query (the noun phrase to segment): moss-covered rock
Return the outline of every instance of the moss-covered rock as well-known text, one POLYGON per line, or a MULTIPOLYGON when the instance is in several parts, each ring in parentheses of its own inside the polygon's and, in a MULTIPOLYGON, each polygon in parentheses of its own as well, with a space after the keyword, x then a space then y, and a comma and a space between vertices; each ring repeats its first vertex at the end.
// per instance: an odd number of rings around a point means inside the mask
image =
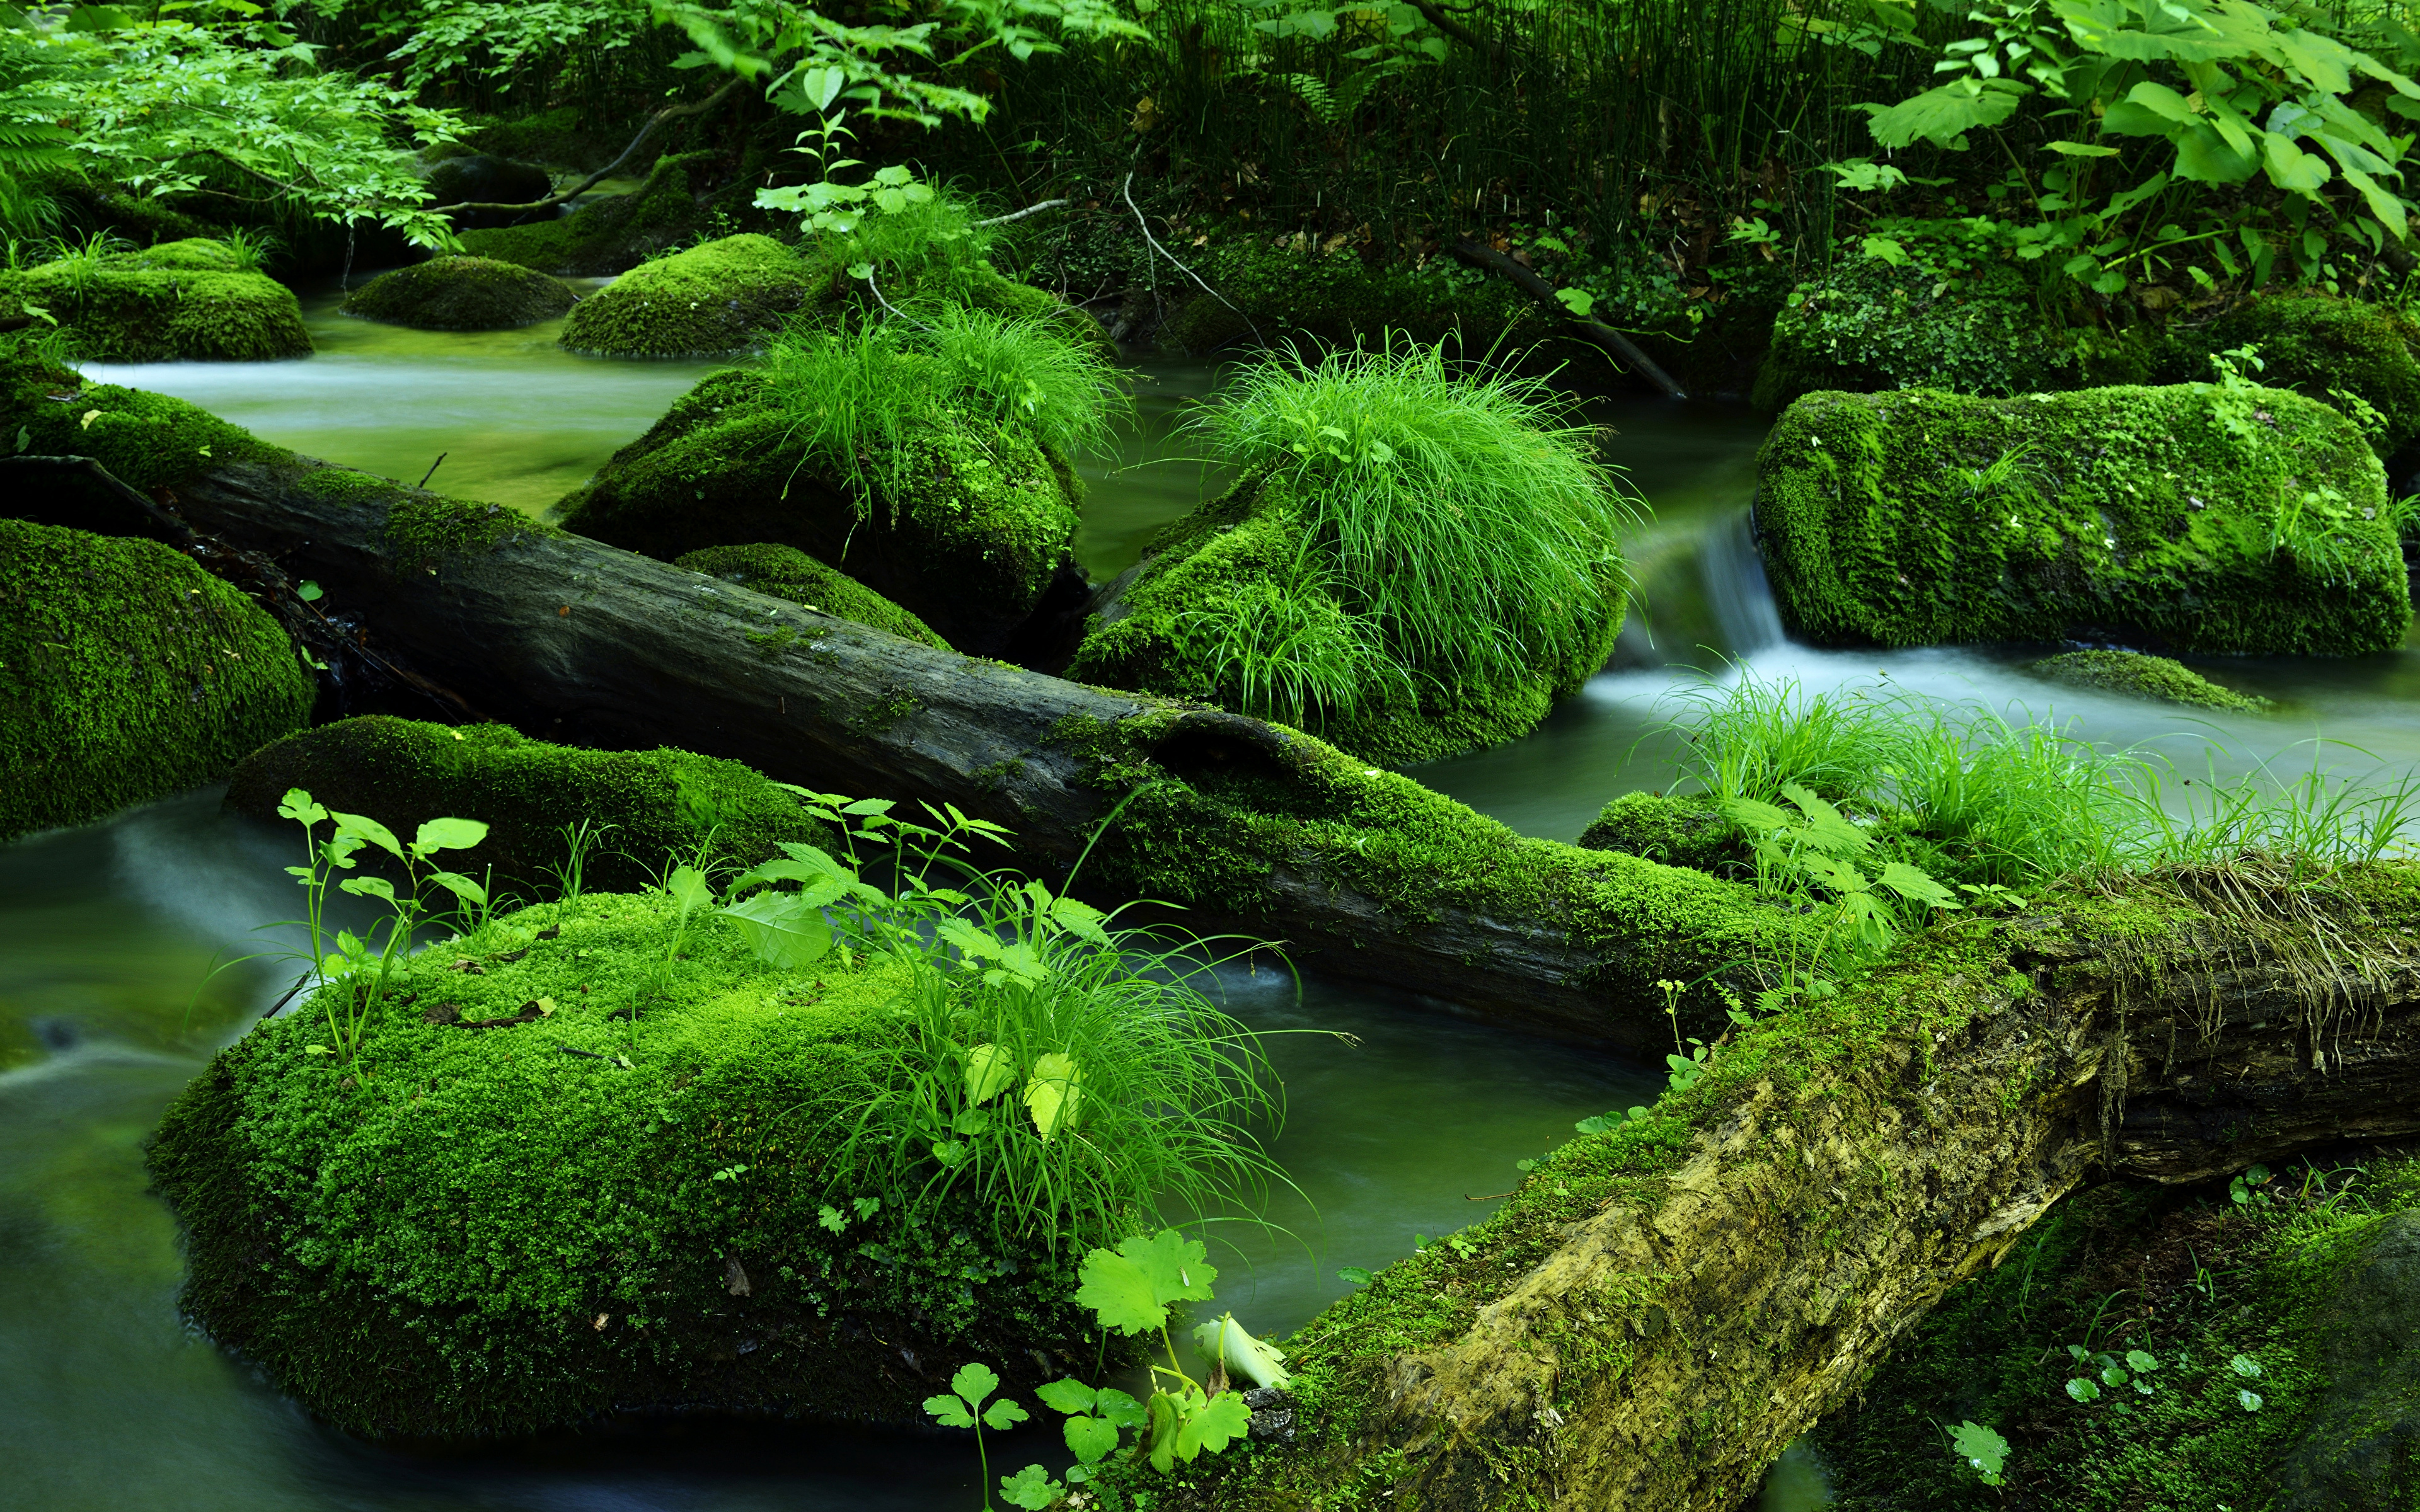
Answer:
POLYGON ((890 1010, 907 982, 900 966, 820 964, 812 977, 769 968, 712 912, 678 926, 666 898, 590 894, 575 911, 542 904, 411 959, 366 1028, 358 1067, 309 1051, 330 1035, 316 1001, 265 1023, 220 1055, 171 1109, 149 1151, 150 1170, 187 1232, 186 1312, 314 1412, 356 1434, 451 1441, 520 1435, 615 1411, 657 1407, 886 1420, 919 1419, 919 1403, 966 1360, 983 1358, 1016 1385, 1066 1374, 1062 1362, 1094 1359, 1095 1338, 1072 1318, 1073 1257, 999 1240, 993 1213, 962 1196, 919 1206, 852 1204, 868 1190, 832 1159, 864 1062, 899 1031, 890 1010))
POLYGON ((1080 486, 1064 460, 1050 455, 1020 429, 945 411, 909 437, 898 474, 913 481, 901 497, 881 486, 870 498, 857 499, 836 474, 807 455, 793 417, 769 400, 761 378, 730 371, 709 377, 563 502, 562 524, 568 530, 667 561, 710 547, 768 542, 788 545, 841 568, 970 653, 997 651, 1063 574, 1074 574, 1072 546, 1080 486))
POLYGON ((0 271, 0 300, 39 305, 66 332, 81 358, 108 363, 178 361, 264 361, 308 355, 312 348, 294 293, 263 274, 240 268, 235 254, 218 242, 187 239, 139 252, 70 258, 23 270, 0 271))
POLYGON ((905 639, 946 650, 949 645, 920 619, 841 572, 791 547, 760 543, 710 548, 685 554, 674 565, 713 577, 801 605, 814 611, 854 621, 905 639))
MULTIPOLYGON (((1289 482, 1255 476, 1154 535, 1112 604, 1090 625, 1066 675, 1080 681, 1239 708, 1247 705, 1237 667, 1222 662, 1215 650, 1236 615, 1256 613, 1271 589, 1295 597, 1308 623, 1347 617, 1328 580, 1304 587, 1295 571, 1311 546, 1308 523, 1289 482)), ((1534 729, 1558 698, 1571 695, 1606 664, 1623 617, 1626 597, 1618 562, 1607 556, 1597 578, 1601 600, 1581 612, 1587 630, 1563 658, 1534 661, 1520 678, 1489 683, 1471 678, 1451 686, 1427 679, 1413 691, 1367 690, 1350 713, 1306 714, 1312 733, 1372 760, 1399 765, 1504 744, 1534 729)))
POLYGON ((2012 265, 1992 264, 1949 279, 1912 264, 1900 267, 1861 255, 1796 290, 1774 321, 1771 343, 1750 397, 1757 408, 1777 411, 1804 394, 1828 389, 1858 392, 1922 388, 1996 396, 2149 381, 2151 361, 2135 342, 2055 320, 2027 275, 2012 265))
POLYGON ((2211 357, 2248 346, 2257 348, 2258 367, 2242 362, 2243 377, 2331 404, 2356 420, 2381 458, 2420 437, 2420 367, 2410 348, 2416 329, 2408 317, 2391 306, 2308 292, 2294 292, 2256 298, 2208 318, 2191 316, 2171 322, 2155 345, 2157 380, 2171 382, 2204 381, 2215 377, 2211 357))
POLYGON ((795 252, 768 235, 746 234, 708 242, 637 267, 578 307, 560 339, 565 347, 608 355, 664 357, 737 351, 758 346, 780 322, 810 301, 822 280, 795 252))
POLYGON ((1575 842, 1581 849, 1620 852, 1664 863, 1726 876, 1753 875, 1753 856, 1745 835, 1720 811, 1714 799, 1702 795, 1672 795, 1639 792, 1623 795, 1607 803, 1575 842))
POLYGON ((2260 696, 2241 693, 2214 683, 2173 659, 2120 650, 2095 650, 2062 654, 2031 664, 2037 674, 2077 686, 2195 707, 2233 712, 2263 712, 2273 707, 2272 701, 2260 696))
POLYGON ((2233 1204, 2225 1190, 2183 1196, 2126 1184, 2100 1186, 2069 1199, 2025 1236, 2007 1261, 1954 1289, 1815 1436, 1842 1512, 1973 1512, 1989 1507, 2237 1507, 2241 1512, 2405 1507, 2420 1487, 2412 1427, 2420 1396, 2412 1347, 2420 1213, 2394 1211, 2417 1196, 2412 1162, 2386 1161, 2354 1180, 2355 1198, 2324 1207, 2304 1202, 2304 1173, 2250 1187, 2251 1202, 2233 1204), (2001 1488, 1987 1488, 1947 1448, 1941 1426, 1965 1419, 1993 1428, 2010 1445, 2001 1488))
POLYGON ((489 331, 514 329, 562 316, 578 303, 579 294, 561 280, 518 265, 476 256, 442 257, 379 275, 347 297, 342 313, 382 322, 428 331, 489 331))
POLYGON ((469 230, 460 237, 466 253, 562 276, 618 275, 692 237, 706 219, 713 196, 707 180, 715 155, 700 152, 659 158, 639 188, 628 193, 594 199, 571 214, 511 226, 469 230))
POLYGON ((1993 399, 1919 391, 1885 394, 1810 393, 1784 414, 1760 453, 1756 517, 1761 547, 1784 622, 1818 643, 1902 645, 1966 641, 2149 640, 2183 651, 2353 656, 2398 646, 2412 615, 2408 584, 2377 458, 2350 422, 2327 407, 2286 392, 2185 385, 1993 399))
POLYGON ((1398 263, 1371 264, 1351 245, 1326 251, 1297 234, 1270 242, 1256 237, 1228 239, 1181 250, 1183 260, 1218 294, 1206 294, 1163 269, 1164 292, 1191 291, 1159 329, 1160 345, 1200 354, 1243 340, 1308 335, 1323 343, 1349 347, 1357 340, 1375 345, 1390 331, 1430 345, 1455 335, 1483 347, 1502 336, 1512 350, 1554 335, 1552 324, 1530 300, 1505 282, 1439 255, 1418 267, 1398 263))
POLYGON ((94 457, 116 476, 143 493, 177 485, 203 469, 234 461, 265 461, 289 455, 187 402, 138 389, 86 383, 79 373, 45 363, 25 340, 0 338, 0 435, 24 431, 24 450, 39 455, 81 455, 94 457))
POLYGON ((85 823, 125 807, 215 779, 257 746, 293 731, 307 719, 317 688, 283 629, 246 595, 163 545, 0 518, 0 840, 49 826, 85 823))
POLYGON ((501 724, 452 727, 375 715, 348 719, 289 736, 253 752, 232 774, 225 801, 229 810, 271 821, 286 792, 302 787, 333 810, 365 814, 404 834, 425 818, 445 815, 480 819, 490 825, 486 842, 448 862, 473 876, 493 872, 518 888, 554 890, 555 872, 566 860, 566 828, 589 822, 597 847, 586 859, 585 885, 606 889, 641 886, 663 871, 668 856, 691 856, 712 832, 716 853, 743 867, 772 857, 785 840, 830 848, 839 838, 802 811, 797 795, 741 764, 675 750, 599 751, 534 741, 501 724))

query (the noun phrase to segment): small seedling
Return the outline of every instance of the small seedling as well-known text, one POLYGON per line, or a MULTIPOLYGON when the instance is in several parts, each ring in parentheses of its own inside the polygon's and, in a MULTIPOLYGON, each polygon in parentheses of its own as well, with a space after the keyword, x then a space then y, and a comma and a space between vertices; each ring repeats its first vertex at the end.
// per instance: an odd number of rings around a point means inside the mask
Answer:
MULTIPOLYGON (((1030 1416, 1016 1400, 1003 1396, 984 1405, 1001 1384, 995 1371, 977 1361, 959 1367, 951 1380, 951 1394, 932 1396, 923 1402, 923 1410, 943 1427, 971 1427, 975 1432, 985 1493, 985 1512, 991 1512, 987 1455, 983 1437, 985 1427, 1002 1432, 1030 1416)), ((1016 1502, 1020 1506, 1047 1505, 1047 1503, 1016 1502)), ((1029 1468, 1029 1473, 1040 1471, 1037 1466, 1029 1468)))

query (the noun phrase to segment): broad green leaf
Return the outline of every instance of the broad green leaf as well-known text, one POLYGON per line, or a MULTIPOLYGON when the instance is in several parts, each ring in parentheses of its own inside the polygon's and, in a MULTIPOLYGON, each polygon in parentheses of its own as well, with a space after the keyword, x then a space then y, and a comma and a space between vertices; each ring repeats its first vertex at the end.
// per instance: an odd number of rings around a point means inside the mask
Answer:
POLYGON ((1048 1142, 1062 1123, 1074 1124, 1080 1100, 1080 1072, 1076 1062, 1066 1054, 1054 1052, 1040 1057, 1024 1091, 1024 1102, 1042 1140, 1048 1142))
POLYGON ((2071 1378, 2066 1383, 2066 1392, 2078 1402, 2089 1402, 2099 1399, 2102 1394, 2099 1385, 2087 1378, 2071 1378))
POLYGON ((392 904, 396 901, 393 888, 386 880, 372 875, 344 880, 339 885, 341 890, 357 896, 375 897, 392 904))
POLYGON ((970 1407, 977 1407, 1000 1386, 999 1378, 991 1368, 980 1362, 970 1362, 955 1372, 951 1381, 952 1390, 970 1407))
POLYGON ((819 1208, 817 1221, 821 1227, 831 1233, 838 1234, 844 1232, 847 1225, 846 1217, 834 1208, 827 1205, 819 1208))
POLYGON ((783 971, 803 971, 824 957, 831 948, 834 932, 821 912, 798 894, 761 892, 719 911, 734 925, 759 959, 783 971))
POLYGON ((709 902, 711 897, 711 888, 704 872, 694 866, 683 865, 676 868, 666 885, 665 890, 674 903, 681 918, 686 919, 694 910, 709 902))
POLYGON ((2304 152, 2292 141, 2279 134, 2265 133, 2261 140, 2264 165, 2270 181, 2281 190, 2313 198, 2333 175, 2325 160, 2304 152))
POLYGON ((2343 177, 2359 192, 2372 213, 2395 240, 2401 241, 2407 234, 2407 203, 2384 189, 2366 171, 2348 165, 2341 165, 2343 177))
POLYGON ((1953 1434, 1952 1444, 1953 1452, 1964 1458, 1986 1478, 1998 1476, 2005 1467, 2010 1447, 2003 1436, 1992 1427, 1968 1420, 1961 1423, 1953 1434))
POLYGON ((2179 180, 2225 184, 2246 182, 2257 173, 2260 160, 2251 150, 2232 146, 2219 131, 2208 125, 2197 125, 2193 129, 2178 132, 2174 139, 2178 153, 2173 173, 2179 180))
POLYGON ((452 893, 459 900, 473 906, 484 905, 488 901, 487 889, 481 883, 462 874, 446 871, 438 871, 431 873, 430 880, 452 893))
POLYGON ((2126 1356, 2126 1362, 2129 1367, 2138 1374, 2158 1370, 2162 1365, 2156 1357, 2144 1350, 2137 1349, 2129 1350, 2126 1356))
MULTIPOLYGON (((2142 108, 2174 125, 2192 125, 2197 123, 2197 115, 2184 97, 2166 85, 2149 80, 2134 85, 2125 97, 2126 102, 2142 108)), ((2111 130, 2121 129, 2109 125, 2104 118, 2104 128, 2111 130)))
POLYGON ((2044 150, 2070 157, 2114 157, 2119 154, 2118 148, 2092 145, 2071 141, 2059 140, 2044 144, 2044 150))
POLYGON ((1088 1253, 1080 1267, 1077 1304, 1093 1311, 1105 1327, 1129 1335, 1156 1330, 1166 1325, 1170 1302, 1210 1299, 1218 1272, 1205 1261, 1205 1247, 1170 1228, 1148 1239, 1138 1236, 1124 1240, 1115 1252, 1098 1248, 1088 1253))
POLYGON ((1190 1462, 1201 1450, 1218 1454, 1232 1442, 1248 1434, 1251 1414, 1238 1392, 1223 1391, 1205 1404, 1195 1407, 1181 1428, 1175 1449, 1178 1459, 1190 1462))
POLYGON ((1163 1393, 1156 1393, 1147 1403, 1148 1423, 1141 1436, 1141 1444, 1148 1461, 1162 1475, 1172 1472, 1179 1428, 1176 1399, 1163 1393))
POLYGON ((1085 1465, 1096 1463, 1116 1449, 1120 1439, 1119 1427, 1104 1419, 1089 1416, 1075 1416, 1063 1424, 1063 1438, 1067 1447, 1085 1465))
POLYGON ((280 816, 307 825, 314 825, 326 820, 329 816, 328 810, 317 803, 306 790, 295 788, 287 791, 281 801, 277 810, 280 816))
POLYGON ((1064 1414, 1078 1414, 1091 1412, 1099 1397, 1094 1389, 1070 1377, 1040 1386, 1036 1391, 1037 1397, 1047 1406, 1064 1414))
POLYGON ((1001 1046, 986 1043, 975 1045, 966 1053, 965 1081, 969 1102, 978 1105, 985 1103, 1014 1082, 1018 1070, 1014 1055, 1001 1046))
POLYGON ((1738 797, 1728 797, 1721 800, 1720 806, 1725 816, 1745 828, 1761 833, 1792 827, 1792 821, 1786 811, 1773 805, 1757 800, 1738 797))
POLYGON ((983 1424, 996 1431, 1003 1431, 1018 1423, 1027 1421, 1030 1415, 1020 1404, 1013 1399, 1003 1397, 992 1402, 982 1413, 983 1424))
POLYGON ((1106 915, 1100 910, 1074 899, 1062 896, 1048 905, 1049 918, 1069 933, 1094 944, 1107 946, 1111 943, 1105 928, 1106 915))
POLYGON ((779 847, 789 858, 814 868, 823 873, 854 879, 854 872, 817 847, 797 841, 782 841, 779 847))
POLYGON ((923 1402, 923 1409, 942 1426, 955 1427, 972 1427, 976 1423, 966 1405, 958 1396, 952 1395, 938 1395, 927 1398, 923 1402))
POLYGON ((365 816, 332 811, 339 837, 352 836, 378 845, 399 859, 405 858, 405 852, 398 839, 381 824, 365 816))
POLYGON ((426 856, 441 850, 472 848, 487 839, 489 827, 485 822, 449 817, 427 820, 419 826, 412 843, 414 853, 426 856))
POLYGON ((1886 108, 1862 106, 1873 112, 1868 126, 1875 141, 1885 147, 1902 147, 1921 138, 1946 147, 1958 148, 1966 131, 2000 125, 2014 114, 2030 86, 2005 80, 1993 82, 1989 86, 1972 79, 1962 79, 1927 91, 1886 108))
POLYGON ((1132 1396, 1114 1388, 1103 1388, 1098 1392, 1097 1408, 1100 1416, 1113 1427, 1123 1428, 1140 1428, 1146 1421, 1146 1414, 1142 1405, 1132 1396))

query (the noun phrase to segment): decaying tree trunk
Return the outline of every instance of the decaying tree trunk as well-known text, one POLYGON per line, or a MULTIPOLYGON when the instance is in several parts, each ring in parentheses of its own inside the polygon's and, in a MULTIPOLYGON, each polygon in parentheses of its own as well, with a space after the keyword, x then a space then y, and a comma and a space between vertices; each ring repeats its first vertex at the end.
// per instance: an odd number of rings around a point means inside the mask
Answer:
POLYGON ((1339 1304, 1290 1342, 1323 1420, 1203 1489, 1190 1505, 1241 1509, 1316 1504, 1355 1483, 1391 1482, 1389 1508, 1711 1509, 1737 1505, 1784 1445, 1839 1400, 1954 1281, 2009 1254, 2025 1227, 2095 1167, 2176 1183, 2316 1148, 2420 1132, 2420 873, 2401 865, 2338 872, 2309 887, 2263 861, 2146 880, 2130 902, 2086 898, 2064 914, 1947 930, 1898 965, 1790 1023, 1763 1026, 1727 1051, 1736 1071, 1712 1096, 1671 1099, 1636 1128, 1568 1146, 1458 1253, 1439 1244, 1339 1304), (1424 1326, 1445 1298, 1451 1322, 1424 1326), (1687 1130, 1663 1125, 1677 1103, 1687 1130))

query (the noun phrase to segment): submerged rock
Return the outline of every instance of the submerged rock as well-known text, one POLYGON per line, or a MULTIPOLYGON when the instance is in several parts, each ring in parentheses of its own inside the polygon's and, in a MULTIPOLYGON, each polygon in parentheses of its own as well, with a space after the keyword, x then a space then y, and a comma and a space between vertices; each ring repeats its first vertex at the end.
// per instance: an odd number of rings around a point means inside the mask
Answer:
POLYGON ((787 316, 808 303, 822 279, 796 252, 767 235, 746 234, 708 242, 637 267, 578 307, 560 341, 567 348, 608 355, 665 357, 737 351, 756 346, 787 316))
POLYGON ((313 350, 294 293, 261 272, 248 269, 237 252, 215 240, 185 239, 144 251, 67 258, 23 270, 0 271, 0 301, 35 304, 48 311, 82 359, 108 363, 183 361, 259 361, 305 356, 313 350))
POLYGON ((2352 424, 2323 405, 2282 391, 2183 384, 1993 399, 1919 391, 1883 394, 1813 393, 1791 406, 1759 453, 1758 543, 1785 624, 1818 643, 1904 645, 1973 641, 2135 640, 2193 652, 2353 656, 2399 646, 2412 614, 2407 579, 2378 460, 2352 424))
POLYGON ((311 1411, 353 1434, 458 1442, 511 1437, 646 1409, 921 1422, 920 1403, 969 1360, 985 1360, 1019 1388, 1066 1373, 1048 1359, 1093 1361, 1096 1338, 1074 1316, 1074 1252, 1001 1238, 996 1211, 960 1191, 906 1205, 835 1161, 843 1131, 898 1023, 891 1010, 909 978, 885 958, 830 959, 808 975, 766 966, 712 910, 680 922, 667 897, 591 893, 575 908, 540 904, 411 958, 367 1024, 358 1061, 311 1052, 332 1037, 319 999, 266 1022, 219 1055, 171 1108, 149 1150, 149 1170, 186 1231, 185 1312, 311 1411))
POLYGON ((2274 706, 2267 698, 2241 693, 2214 683, 2171 658, 2117 650, 2096 650, 2063 654, 2033 663, 2031 670, 2039 674, 2073 685, 2191 706, 2234 712, 2264 712, 2274 706))
POLYGON ((352 293, 343 303, 343 314, 418 329, 446 331, 489 331, 513 329, 561 316, 573 309, 580 297, 571 287, 556 278, 513 264, 474 256, 444 257, 381 274, 352 293))
MULTIPOLYGON (((1291 601, 1285 609, 1311 637, 1350 618, 1332 576, 1302 575, 1300 564, 1311 548, 1305 515, 1286 481, 1252 476, 1220 498, 1163 529, 1147 543, 1142 560, 1104 594, 1066 674, 1075 680, 1238 708, 1246 705, 1240 668, 1219 650, 1237 617, 1267 614, 1272 595, 1291 601)), ((1573 695, 1607 660, 1625 611, 1621 567, 1609 535, 1594 573, 1598 598, 1569 610, 1585 629, 1561 660, 1533 658, 1520 676, 1489 683, 1469 676, 1450 687, 1432 679, 1398 691, 1369 688, 1349 714, 1305 713, 1311 733, 1368 759, 1397 765, 1477 749, 1515 739, 1536 726, 1558 698, 1573 695)))
POLYGON ((482 819, 490 828, 482 845, 448 858, 453 869, 529 888, 551 882, 567 856, 566 829, 587 821, 595 847, 586 859, 585 885, 602 889, 640 886, 662 872, 672 856, 689 857, 711 837, 717 855, 742 867, 769 859, 784 840, 829 847, 836 841, 828 826, 803 813, 797 795, 741 764, 676 750, 600 751, 535 741, 500 723, 459 728, 376 715, 348 719, 292 735, 255 751, 233 772, 225 804, 232 810, 272 821, 287 790, 304 788, 332 810, 365 814, 404 834, 425 818, 448 815, 482 819))
POLYGON ((797 438, 798 424, 752 372, 728 372, 709 377, 563 502, 565 529, 666 561, 711 547, 769 542, 791 546, 841 569, 972 655, 998 652, 1062 579, 1077 578, 1072 550, 1080 486, 1069 465, 1017 428, 944 410, 908 435, 896 467, 909 484, 860 498, 797 438))
POLYGON ((841 572, 791 547, 761 543, 706 548, 678 557, 674 565, 719 579, 799 604, 814 611, 851 620, 902 638, 945 650, 948 644, 920 619, 841 572))
POLYGON ((87 823, 119 809, 211 781, 261 744, 295 730, 308 718, 317 687, 284 630, 245 594, 165 546, 0 517, 0 841, 44 827, 87 823))

